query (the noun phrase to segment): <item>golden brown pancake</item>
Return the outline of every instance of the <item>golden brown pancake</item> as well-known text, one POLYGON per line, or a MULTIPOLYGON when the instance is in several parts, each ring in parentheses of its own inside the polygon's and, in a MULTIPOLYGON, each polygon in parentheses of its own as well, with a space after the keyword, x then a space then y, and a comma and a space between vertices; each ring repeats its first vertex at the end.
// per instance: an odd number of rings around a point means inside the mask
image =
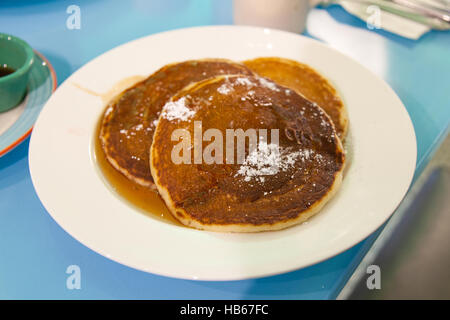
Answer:
POLYGON ((344 141, 348 127, 348 119, 345 107, 334 87, 323 77, 316 71, 310 67, 296 61, 283 58, 273 57, 263 57, 245 61, 243 62, 246 66, 259 75, 270 79, 279 84, 295 90, 299 93, 303 95, 308 99, 316 103, 329 115, 333 122, 340 138, 344 141))
POLYGON ((141 185, 154 188, 153 180, 150 172, 149 161, 149 152, 156 121, 163 106, 169 99, 173 95, 188 84, 222 74, 253 74, 245 66, 227 60, 217 59, 205 59, 188 61, 167 65, 155 72, 145 80, 124 91, 120 96, 110 103, 106 110, 101 124, 100 137, 103 149, 109 162, 120 172, 133 181, 141 185))
MULTIPOLYGON (((340 140, 328 115, 317 105, 294 91, 266 79, 252 76, 218 76, 189 86, 178 93, 165 106, 158 121, 151 149, 151 170, 157 189, 174 217, 187 226, 213 231, 236 232, 251 232, 281 229, 304 221, 318 211, 336 191, 341 182, 345 157, 340 140), (237 140, 234 146, 234 157, 229 156, 223 147, 222 163, 195 163, 195 155, 202 155, 199 145, 205 153, 211 141, 217 142, 222 139, 217 136, 194 146, 194 125, 198 125, 200 120, 203 134, 209 129, 216 129, 220 131, 225 145, 226 129, 267 129, 267 136, 265 140, 258 139, 258 149, 250 149, 249 139, 245 144, 245 161, 237 164, 237 140), (176 155, 185 156, 175 147, 181 143, 176 136, 173 142, 172 135, 182 131, 189 135, 184 136, 191 162, 175 164, 172 155, 174 149, 176 155), (279 129, 279 144, 275 144, 271 137, 272 129, 279 129)), ((211 155, 221 155, 216 149, 211 155)))

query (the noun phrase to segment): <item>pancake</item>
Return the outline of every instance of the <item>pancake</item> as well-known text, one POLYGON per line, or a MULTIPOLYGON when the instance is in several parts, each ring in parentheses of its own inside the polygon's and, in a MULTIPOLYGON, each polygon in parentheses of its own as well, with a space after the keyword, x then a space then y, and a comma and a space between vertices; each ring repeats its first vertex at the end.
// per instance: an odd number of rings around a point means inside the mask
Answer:
POLYGON ((254 232, 282 229, 304 221, 319 211, 336 192, 341 182, 345 158, 341 142, 328 115, 316 104, 308 100, 294 91, 263 78, 251 76, 219 76, 189 86, 178 93, 165 105, 158 121, 151 149, 151 172, 158 190, 173 216, 186 226, 213 231, 228 232, 254 232), (227 129, 255 129, 263 139, 259 138, 256 145, 245 139, 245 160, 239 162, 238 153, 239 144, 236 139, 231 156, 225 146, 233 139, 225 139, 227 129), (216 129, 215 136, 195 144, 194 124, 198 128, 201 120, 201 131, 205 134, 212 129, 216 129), (221 142, 224 151, 207 149, 212 142, 221 142), (213 164, 207 164, 206 158, 198 160, 200 155, 218 156, 213 164), (272 135, 278 129, 278 144, 272 135))
POLYGON ((171 96, 190 83, 195 82, 222 74, 253 74, 245 66, 227 60, 217 59, 205 59, 188 61, 167 65, 157 71, 141 82, 126 90, 107 106, 101 125, 100 138, 105 155, 112 166, 131 180, 143 186, 153 188, 154 185, 149 166, 149 152, 156 121, 162 108, 171 96))
POLYGON ((329 115, 333 122, 339 137, 343 140, 345 140, 348 128, 348 118, 346 109, 341 99, 332 85, 322 76, 317 71, 306 65, 293 60, 275 57, 263 57, 245 61, 243 62, 246 66, 259 75, 270 79, 281 85, 295 90, 310 100, 316 103, 329 115))

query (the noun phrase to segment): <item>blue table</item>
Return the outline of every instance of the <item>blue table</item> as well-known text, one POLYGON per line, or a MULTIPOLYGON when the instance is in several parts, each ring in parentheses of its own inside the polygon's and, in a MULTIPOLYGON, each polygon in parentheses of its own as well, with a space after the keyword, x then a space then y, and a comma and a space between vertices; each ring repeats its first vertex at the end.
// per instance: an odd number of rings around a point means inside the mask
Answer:
MULTIPOLYGON (((205 282, 178 280, 140 272, 111 261, 83 246, 59 227, 47 213, 38 199, 31 182, 28 165, 28 139, 0 160, 0 298, 39 299, 184 299, 334 299, 376 237, 377 232, 347 251, 322 263, 287 274, 252 280, 227 282, 205 282), (66 289, 67 267, 73 264, 81 266, 81 290, 66 289)), ((4 0, 0 5, 0 31, 14 34, 25 39, 36 49, 45 55, 55 67, 59 83, 88 61, 113 47, 133 39, 165 30, 201 25, 232 23, 231 1, 181 0, 148 1, 140 0, 129 1, 91 0, 64 1, 38 0, 20 1, 4 0), (81 10, 81 30, 66 29, 67 6, 77 4, 81 10)), ((369 31, 364 22, 348 14, 339 5, 326 8, 314 9, 311 13, 306 34, 324 41, 355 58, 379 74, 392 86, 407 108, 416 129, 418 149, 417 178, 448 129, 450 117, 450 33, 433 31, 425 35, 418 41, 407 40, 381 30, 369 31)))

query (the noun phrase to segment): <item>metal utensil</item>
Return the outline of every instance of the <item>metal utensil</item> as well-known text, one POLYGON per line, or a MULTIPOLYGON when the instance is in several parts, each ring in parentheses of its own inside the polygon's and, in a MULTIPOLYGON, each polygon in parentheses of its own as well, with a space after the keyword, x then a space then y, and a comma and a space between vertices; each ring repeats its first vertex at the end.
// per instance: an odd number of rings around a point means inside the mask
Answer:
POLYGON ((409 8, 391 1, 383 0, 325 0, 320 3, 326 6, 332 4, 338 4, 345 1, 362 3, 370 5, 376 5, 381 9, 387 12, 392 13, 397 15, 420 23, 428 26, 434 29, 439 30, 450 30, 450 23, 446 21, 436 17, 427 15, 422 11, 418 9, 409 8))

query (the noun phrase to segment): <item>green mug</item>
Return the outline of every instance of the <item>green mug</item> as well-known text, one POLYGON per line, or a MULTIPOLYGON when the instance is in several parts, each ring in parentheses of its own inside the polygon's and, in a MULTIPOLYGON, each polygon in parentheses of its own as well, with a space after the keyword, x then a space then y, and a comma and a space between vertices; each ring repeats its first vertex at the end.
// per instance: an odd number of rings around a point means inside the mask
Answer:
POLYGON ((13 72, 3 76, 0 76, 0 112, 6 111, 18 105, 22 100, 26 93, 29 73, 31 69, 34 59, 34 53, 32 48, 24 41, 11 35, 0 33, 0 68, 6 67, 13 70, 13 72))

